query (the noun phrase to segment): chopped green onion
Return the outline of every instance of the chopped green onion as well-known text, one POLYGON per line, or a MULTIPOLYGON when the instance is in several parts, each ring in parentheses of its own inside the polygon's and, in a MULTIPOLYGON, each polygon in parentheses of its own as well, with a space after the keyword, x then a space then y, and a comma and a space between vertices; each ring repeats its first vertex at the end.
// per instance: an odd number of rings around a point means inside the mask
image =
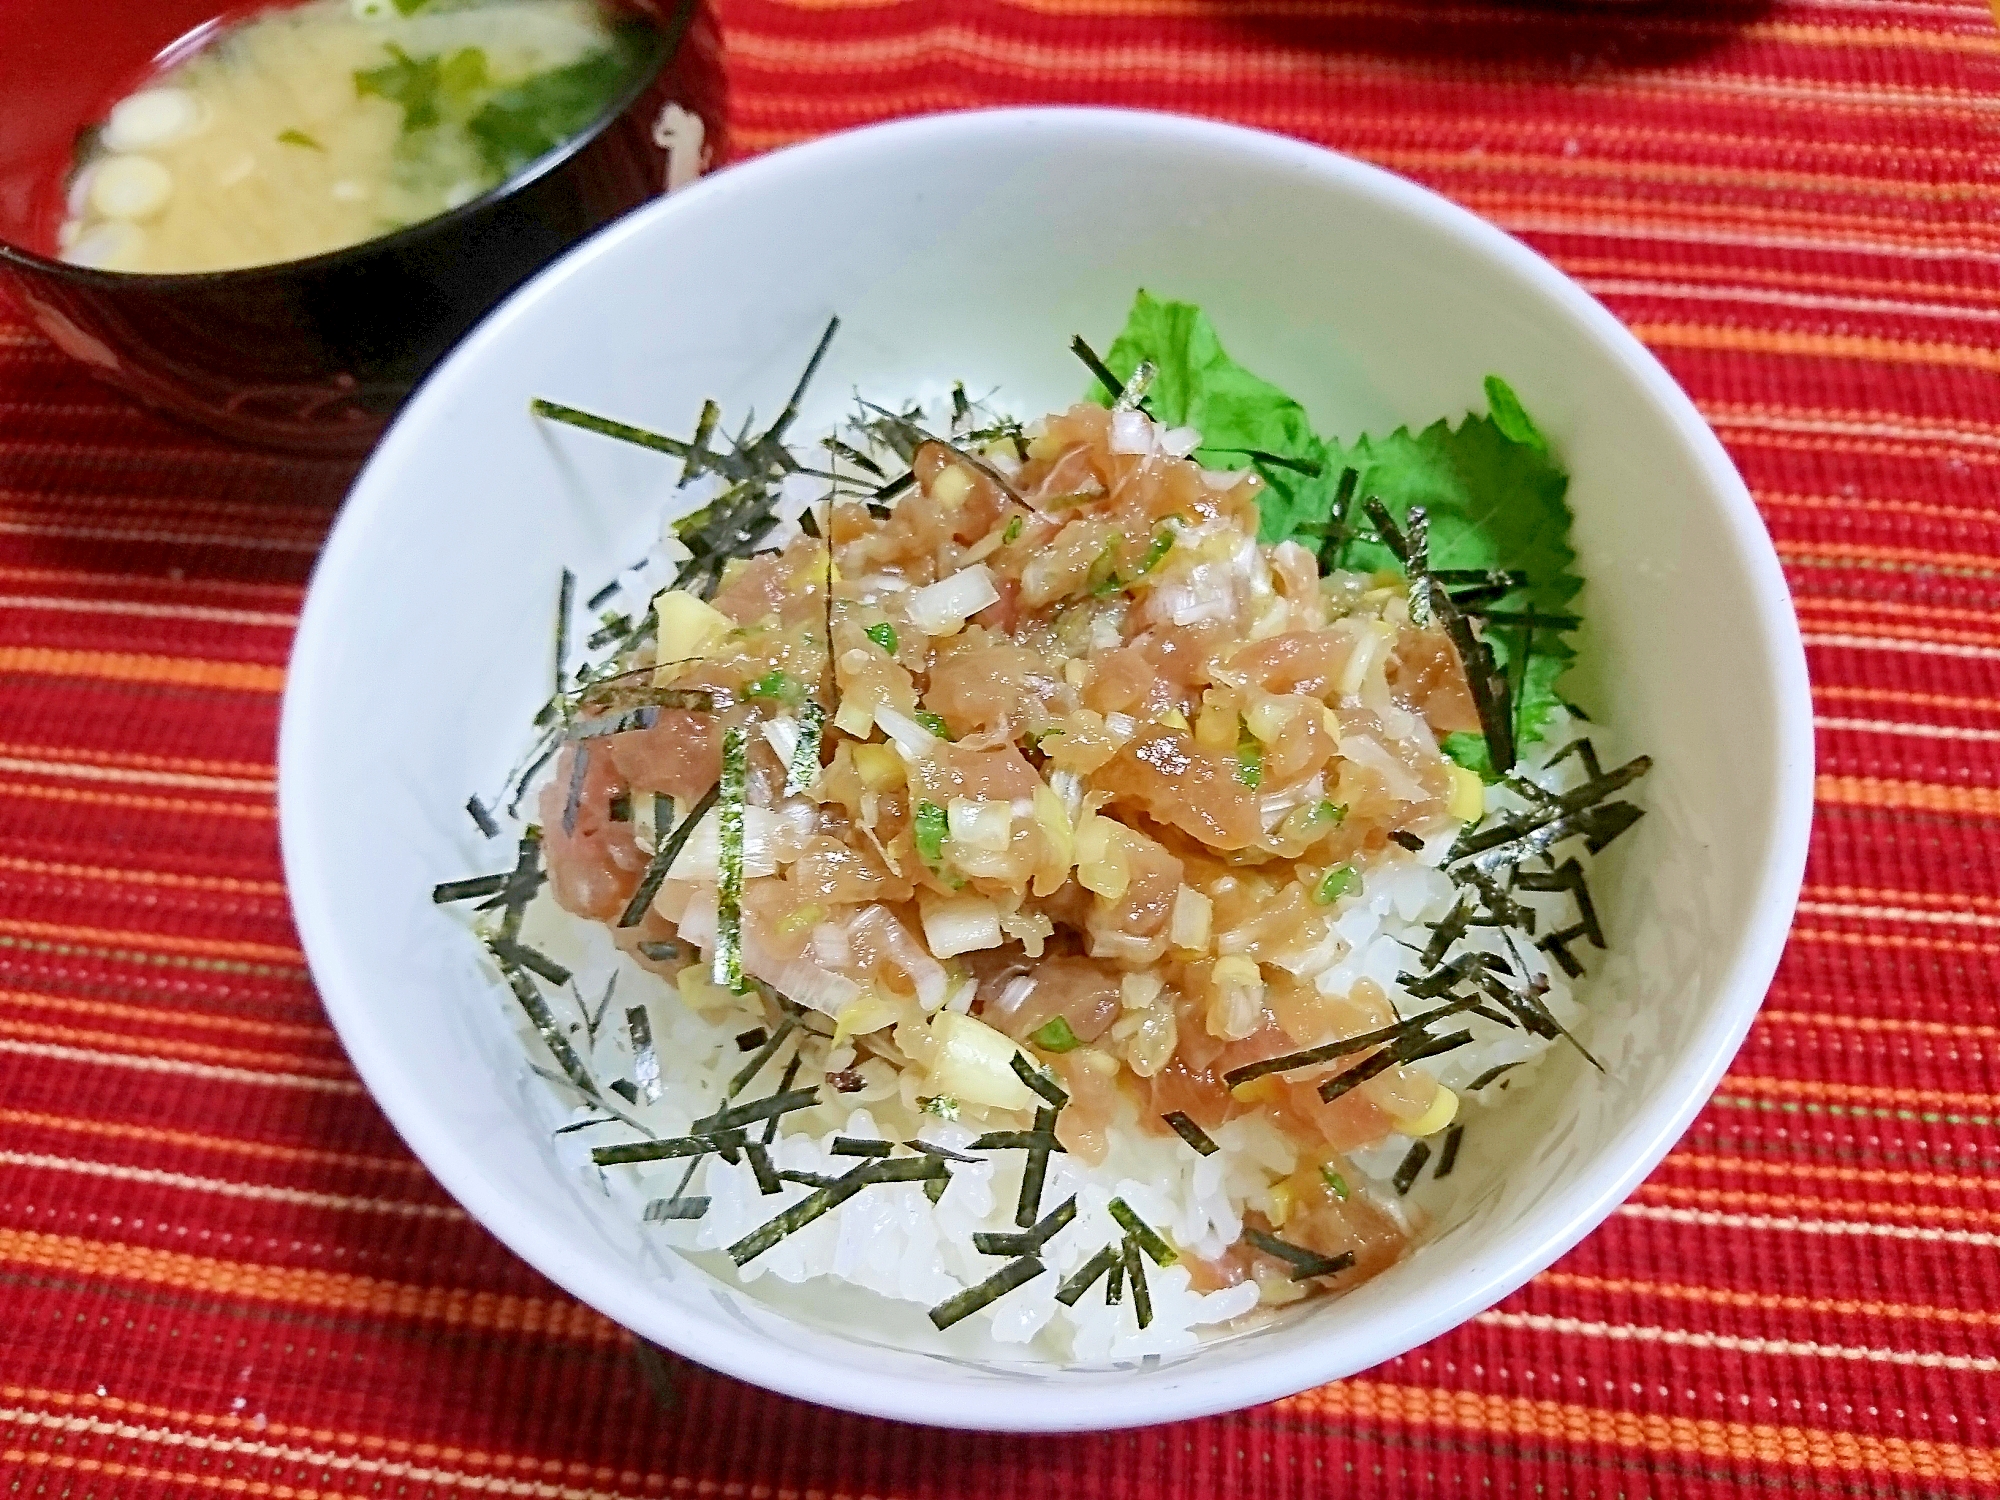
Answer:
POLYGON ((943 717, 932 711, 920 708, 910 716, 940 739, 950 741, 954 738, 947 723, 943 717))
POLYGON ((1263 776, 1263 758, 1261 744, 1246 730, 1241 734, 1236 751, 1235 779, 1246 788, 1255 790, 1260 787, 1263 776))
POLYGON ((1002 535, 1002 545, 1011 544, 1018 540, 1024 529, 1024 518, 1016 514, 1009 522, 1002 535))
POLYGON ((1056 1015, 1029 1036, 1032 1043, 1043 1050, 1056 1053, 1064 1053, 1073 1050, 1081 1044, 1064 1017, 1056 1015))
POLYGON ((891 622, 883 621, 866 627, 864 635, 875 644, 885 653, 893 657, 898 651, 899 639, 895 628, 891 622))
POLYGON ((1177 1262, 1178 1254, 1162 1236, 1143 1221, 1122 1197, 1112 1199, 1108 1207, 1112 1216, 1127 1232, 1129 1241, 1137 1244, 1159 1267, 1168 1268, 1177 1262))
POLYGON ((1314 822, 1330 821, 1337 825, 1344 823, 1348 810, 1347 805, 1338 803, 1330 799, 1324 799, 1315 805, 1311 817, 1314 822))
POLYGON ((741 904, 744 876, 744 833, 747 761, 746 737, 741 727, 731 727, 724 736, 720 801, 720 872, 717 895, 716 944, 712 968, 713 983, 740 994, 746 988, 742 967, 741 904))
POLYGON ((1344 864, 1333 867, 1326 871, 1314 888, 1313 899, 1317 904, 1329 905, 1341 897, 1360 888, 1361 878, 1351 865, 1344 864))
POLYGON ((1321 1167, 1321 1176, 1326 1185, 1340 1201, 1348 1201, 1350 1190, 1341 1173, 1328 1164, 1321 1167))
POLYGON ((314 137, 301 130, 293 128, 278 132, 277 139, 280 143, 302 147, 324 152, 324 148, 314 137))
POLYGON ((772 699, 786 697, 791 685, 788 675, 780 669, 772 669, 746 687, 745 692, 747 697, 772 699))
POLYGON ((920 1109, 925 1113, 947 1121, 955 1121, 959 1118, 960 1108, 959 1101, 953 1096, 925 1096, 919 1098, 918 1103, 920 1109))
POLYGON ((1172 549, 1175 539, 1174 533, 1170 526, 1156 533, 1135 572, 1134 577, 1144 577, 1154 570, 1172 549))
POLYGON ((944 844, 948 833, 948 817, 945 809, 927 800, 919 800, 913 815, 913 835, 917 852, 926 865, 934 872, 941 870, 944 844))

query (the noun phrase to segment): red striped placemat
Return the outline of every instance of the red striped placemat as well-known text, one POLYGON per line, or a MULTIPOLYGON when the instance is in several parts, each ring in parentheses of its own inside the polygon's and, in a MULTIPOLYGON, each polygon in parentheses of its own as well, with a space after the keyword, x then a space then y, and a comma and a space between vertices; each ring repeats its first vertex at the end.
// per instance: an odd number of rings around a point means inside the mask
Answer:
POLYGON ((1318 139, 1419 178, 1529 239, 1595 290, 1663 356, 1728 443, 1758 498, 1796 590, 1815 676, 1821 762, 1819 825, 1794 938, 1766 1009, 1712 1106, 1636 1197, 1556 1268, 1464 1329, 1359 1378, 1230 1418, 1095 1438, 945 1438, 796 1405, 654 1355, 538 1278, 464 1217, 407 1155, 355 1082, 307 981, 280 882, 271 791, 277 692, 302 587, 349 470, 230 451, 133 411, 0 310, 0 1289, 0 1468, 15 1495, 716 1496, 760 1500, 1063 1496, 1927 1494, 2000 1492, 2000 962, 2000 31, 1977 0, 1534 6, 1413 0, 724 0, 735 138, 749 151, 911 111, 1011 102, 1109 102, 1211 114, 1318 139))

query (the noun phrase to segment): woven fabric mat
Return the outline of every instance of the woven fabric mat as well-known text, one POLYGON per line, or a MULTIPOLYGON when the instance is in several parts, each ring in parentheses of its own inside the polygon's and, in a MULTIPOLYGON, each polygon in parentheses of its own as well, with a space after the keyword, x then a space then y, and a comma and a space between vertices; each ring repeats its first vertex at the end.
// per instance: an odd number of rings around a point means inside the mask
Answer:
POLYGON ((1529 239, 1608 302, 1684 381, 1749 478, 1796 590, 1817 688, 1820 820, 1796 931, 1767 1007, 1717 1096, 1670 1159, 1598 1233, 1500 1308, 1367 1375, 1227 1419, 1064 1440, 949 1437, 806 1408, 655 1355, 530 1272, 452 1205, 400 1145, 349 1070, 306 977, 280 881, 271 781, 278 693, 301 590, 350 470, 228 451, 134 411, 0 310, 0 1399, 0 1466, 12 1495, 719 1496, 751 1500, 1067 1496, 1925 1494, 2000 1492, 2000 1145, 2000 948, 2000 34, 1978 0, 1834 0, 1560 8, 1405 0, 724 0, 735 138, 748 151, 899 113, 1006 102, 1118 102, 1216 115, 1307 136, 1415 176, 1529 239))

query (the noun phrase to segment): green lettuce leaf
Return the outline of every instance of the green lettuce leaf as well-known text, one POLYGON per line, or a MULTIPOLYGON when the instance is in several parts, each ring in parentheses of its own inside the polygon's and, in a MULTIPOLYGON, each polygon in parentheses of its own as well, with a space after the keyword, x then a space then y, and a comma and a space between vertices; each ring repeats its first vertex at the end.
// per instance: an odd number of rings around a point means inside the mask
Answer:
MULTIPOLYGON (((1524 574, 1528 582, 1494 606, 1504 611, 1567 614, 1582 585, 1569 539, 1568 477, 1512 389, 1496 375, 1485 380, 1490 415, 1467 415, 1455 428, 1442 419, 1416 434, 1403 427, 1383 438, 1364 435, 1345 445, 1318 436, 1299 402, 1229 358, 1208 318, 1192 304, 1162 301, 1141 290, 1105 362, 1123 380, 1148 359, 1158 370, 1144 402, 1154 417, 1169 425, 1194 425, 1204 436, 1196 458, 1208 467, 1239 469, 1255 465, 1269 485, 1261 506, 1260 539, 1270 544, 1294 537, 1317 552, 1323 537, 1307 529, 1327 521, 1342 469, 1358 471, 1357 497, 1378 497, 1400 524, 1414 504, 1427 510, 1431 564, 1435 570, 1506 570, 1524 574), (1318 469, 1312 476, 1253 456, 1253 451, 1318 469)), ((1565 631, 1489 625, 1483 635, 1514 688, 1516 738, 1522 747, 1543 739, 1562 700, 1559 684, 1575 655, 1565 631)), ((1386 546, 1356 538, 1341 549, 1340 565, 1361 571, 1395 571, 1398 565, 1386 546)), ((1479 735, 1451 735, 1444 748, 1457 761, 1491 777, 1484 741, 1479 735)), ((1099 384, 1092 398, 1108 400, 1099 384)))

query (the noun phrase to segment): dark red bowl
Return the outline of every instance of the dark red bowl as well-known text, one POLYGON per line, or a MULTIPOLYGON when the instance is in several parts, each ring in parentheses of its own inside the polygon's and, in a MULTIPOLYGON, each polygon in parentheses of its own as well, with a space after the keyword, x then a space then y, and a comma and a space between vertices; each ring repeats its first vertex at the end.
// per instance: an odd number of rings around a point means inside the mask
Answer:
POLYGON ((724 103, 719 34, 705 0, 621 0, 621 8, 645 23, 645 58, 629 88, 584 133, 497 188, 437 218, 340 251, 264 267, 187 275, 114 274, 54 259, 65 181, 80 129, 104 119, 111 105, 155 70, 161 57, 219 22, 269 7, 203 0, 10 0, 0 8, 0 281, 49 339, 114 384, 158 409, 238 441, 299 451, 362 452, 426 371, 495 303, 570 245, 663 189, 666 153, 653 139, 653 125, 670 101, 700 117, 713 159, 724 158, 724 103))

